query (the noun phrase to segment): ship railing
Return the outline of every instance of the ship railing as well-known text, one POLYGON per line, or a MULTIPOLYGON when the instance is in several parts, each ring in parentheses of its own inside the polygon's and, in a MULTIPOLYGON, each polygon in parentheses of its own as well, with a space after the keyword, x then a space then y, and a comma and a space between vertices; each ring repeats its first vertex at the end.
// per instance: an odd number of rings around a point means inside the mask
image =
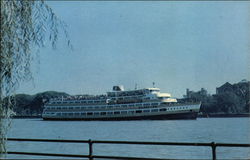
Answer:
POLYGON ((125 97, 123 98, 132 97, 142 97, 145 95, 143 94, 121 94, 117 95, 108 95, 109 98, 115 98, 118 97, 116 98, 125 97))
POLYGON ((67 100, 67 101, 82 100, 90 100, 103 99, 107 98, 107 95, 84 95, 82 96, 75 96, 59 97, 50 99, 51 102, 63 101, 67 100))
POLYGON ((187 102, 183 103, 179 102, 165 102, 165 104, 167 104, 169 106, 174 106, 185 105, 189 105, 200 104, 200 102, 187 102))
POLYGON ((84 155, 85 154, 73 154, 51 153, 43 153, 31 152, 9 151, 5 152, 5 154, 25 155, 40 156, 62 157, 81 158, 86 158, 90 160, 99 159, 120 159, 127 160, 131 159, 136 160, 134 159, 141 160, 139 159, 148 160, 161 160, 165 159, 166 160, 166 158, 154 158, 136 157, 114 156, 100 155, 94 154, 94 144, 111 144, 109 145, 116 144, 138 145, 149 145, 153 146, 157 145, 164 146, 185 146, 210 147, 211 149, 212 156, 212 160, 216 160, 217 155, 216 148, 221 147, 250 147, 250 144, 244 144, 222 143, 217 143, 213 142, 209 143, 200 143, 178 142, 159 142, 137 141, 120 141, 98 140, 72 140, 50 139, 37 139, 15 138, 7 138, 7 141, 26 142, 47 142, 68 143, 83 143, 88 144, 88 154, 84 155))

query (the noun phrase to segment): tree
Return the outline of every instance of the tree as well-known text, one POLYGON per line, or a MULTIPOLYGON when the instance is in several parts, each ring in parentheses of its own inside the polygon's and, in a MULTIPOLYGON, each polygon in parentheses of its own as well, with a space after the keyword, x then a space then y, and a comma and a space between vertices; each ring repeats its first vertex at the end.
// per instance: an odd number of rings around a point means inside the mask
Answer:
POLYGON ((30 61, 34 58, 35 54, 34 52, 38 51, 40 47, 43 47, 46 40, 49 40, 51 43, 53 48, 55 49, 59 31, 63 31, 68 41, 68 45, 70 46, 67 33, 65 29, 66 25, 61 21, 58 18, 49 6, 42 0, 38 1, 32 0, 1 0, 1 13, 0 26, 1 30, 0 35, 1 39, 0 40, 0 110, 0 153, 3 153, 5 150, 5 138, 7 129, 10 121, 12 100, 9 98, 8 103, 4 105, 3 102, 4 97, 11 97, 21 81, 26 80, 32 79, 32 75, 30 69, 30 61))

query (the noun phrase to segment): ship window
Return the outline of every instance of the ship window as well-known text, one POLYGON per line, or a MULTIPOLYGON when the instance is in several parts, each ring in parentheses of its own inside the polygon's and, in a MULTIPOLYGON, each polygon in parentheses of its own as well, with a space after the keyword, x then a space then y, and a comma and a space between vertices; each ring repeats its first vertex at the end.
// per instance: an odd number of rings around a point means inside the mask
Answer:
POLYGON ((66 113, 62 113, 63 116, 66 116, 68 114, 66 113))
POLYGON ((166 111, 166 108, 161 108, 160 111, 166 111))
POLYGON ((72 101, 68 102, 71 103, 75 103, 72 101))
POLYGON ((78 101, 74 102, 77 103, 81 103, 78 101))
POLYGON ((143 112, 150 112, 150 110, 143 110, 143 112))
POLYGON ((152 109, 151 112, 158 112, 158 109, 152 109))
POLYGON ((94 115, 100 115, 100 113, 98 112, 94 112, 94 115))
POLYGON ((73 109, 73 107, 69 107, 69 109, 73 109))
POLYGON ((93 112, 87 112, 87 115, 93 115, 93 112))
POLYGON ((120 114, 120 111, 115 111, 114 114, 120 114))
POLYGON ((99 113, 102 115, 106 115, 108 113, 104 112, 99 113))
POLYGON ((96 106, 95 109, 99 109, 99 106, 96 106))
POLYGON ((129 107, 134 107, 134 104, 130 104, 129 107))
POLYGON ((80 109, 80 107, 75 107, 75 109, 80 109))
POLYGON ((136 106, 142 106, 142 104, 136 104, 136 106))
POLYGON ((112 112, 107 112, 108 115, 112 115, 114 113, 112 112))
POLYGON ((127 114, 127 111, 121 111, 121 114, 127 114))
POLYGON ((60 104, 62 102, 57 102, 55 103, 60 104))
POLYGON ((86 101, 81 101, 81 103, 86 104, 86 101))
POLYGON ((87 101, 87 103, 93 103, 93 101, 87 101))
POLYGON ((156 105, 157 107, 158 103, 153 103, 150 105, 154 105, 155 106, 156 105))
POLYGON ((136 110, 136 113, 142 113, 142 110, 136 110))
POLYGON ((72 116, 73 114, 74 113, 69 113, 69 116, 72 116))
POLYGON ((119 97, 118 100, 123 100, 123 97, 119 97))
POLYGON ((88 109, 92 109, 93 108, 89 106, 88 109))
POLYGON ((108 108, 113 108, 113 106, 111 105, 109 105, 108 108))
POLYGON ((87 114, 85 112, 81 112, 81 115, 85 116, 87 114))
POLYGON ((65 106, 65 109, 69 109, 69 107, 67 106, 65 106))
POLYGON ((61 109, 61 107, 57 107, 57 109, 61 109))
POLYGON ((132 114, 136 112, 133 110, 129 111, 128 112, 132 114))
POLYGON ((73 114, 76 116, 79 116, 81 114, 77 112, 73 114))
POLYGON ((105 106, 101 106, 102 109, 105 109, 107 107, 105 106))
POLYGON ((57 113, 57 116, 61 116, 61 113, 57 113))
POLYGON ((127 107, 127 105, 122 105, 122 107, 127 107))
POLYGON ((100 101, 94 101, 94 103, 98 103, 100 101))
POLYGON ((120 106, 121 105, 116 105, 116 108, 119 108, 120 106))
POLYGON ((150 103, 145 103, 147 104, 143 104, 143 106, 150 106, 150 103))
POLYGON ((108 95, 112 97, 113 96, 115 96, 115 93, 108 93, 108 95))

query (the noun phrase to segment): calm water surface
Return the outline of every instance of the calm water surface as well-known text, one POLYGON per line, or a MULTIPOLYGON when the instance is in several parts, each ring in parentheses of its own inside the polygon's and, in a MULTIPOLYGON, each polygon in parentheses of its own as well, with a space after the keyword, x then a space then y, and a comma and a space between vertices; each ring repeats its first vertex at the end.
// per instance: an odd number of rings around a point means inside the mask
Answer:
MULTIPOLYGON (((145 121, 61 121, 43 121, 40 119, 14 119, 12 122, 12 126, 8 134, 8 137, 23 138, 37 138, 60 139, 78 139, 85 140, 89 139, 98 140, 121 140, 136 141, 179 142, 202 142, 239 143, 250 143, 250 118, 200 118, 196 120, 177 120, 145 121)), ((94 144, 94 154, 103 155, 130 156, 165 158, 206 159, 211 158, 211 148, 207 147, 160 146, 117 145, 108 145, 94 144)), ((25 142, 8 142, 8 150, 15 151, 39 152, 77 154, 88 154, 88 146, 84 144, 73 144, 25 142)), ((219 148, 217 150, 217 157, 225 159, 250 159, 250 148, 219 148)), ((15 155, 10 155, 9 158, 45 158, 43 157, 35 157, 15 155)))

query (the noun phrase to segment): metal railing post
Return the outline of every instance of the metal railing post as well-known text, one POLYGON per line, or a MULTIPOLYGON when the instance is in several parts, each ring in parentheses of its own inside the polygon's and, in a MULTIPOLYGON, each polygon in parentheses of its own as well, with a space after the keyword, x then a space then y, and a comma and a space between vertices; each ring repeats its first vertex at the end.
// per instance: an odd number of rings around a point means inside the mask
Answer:
POLYGON ((52 139, 36 139, 16 138, 7 138, 7 141, 29 142, 55 142, 60 143, 58 142, 65 143, 81 143, 88 144, 89 146, 89 154, 84 154, 86 155, 80 154, 68 154, 56 153, 26 152, 12 151, 8 151, 3 154, 12 154, 23 155, 44 156, 67 157, 87 158, 89 158, 87 159, 92 160, 99 158, 112 159, 138 159, 153 160, 154 158, 133 157, 128 157, 112 156, 94 155, 93 152, 93 147, 94 143, 99 144, 113 144, 142 145, 164 145, 191 146, 202 146, 211 147, 212 151, 212 160, 216 160, 216 148, 219 147, 250 147, 250 144, 243 144, 223 143, 214 143, 216 142, 208 143, 198 143, 178 142, 155 142, 135 141, 116 141, 94 140, 92 141, 91 139, 87 140, 72 140, 52 139))
POLYGON ((92 155, 93 157, 93 143, 90 138, 88 142, 89 146, 89 160, 93 160, 92 155))
POLYGON ((212 150, 212 159, 215 160, 216 160, 216 143, 212 142, 211 144, 212 150))

